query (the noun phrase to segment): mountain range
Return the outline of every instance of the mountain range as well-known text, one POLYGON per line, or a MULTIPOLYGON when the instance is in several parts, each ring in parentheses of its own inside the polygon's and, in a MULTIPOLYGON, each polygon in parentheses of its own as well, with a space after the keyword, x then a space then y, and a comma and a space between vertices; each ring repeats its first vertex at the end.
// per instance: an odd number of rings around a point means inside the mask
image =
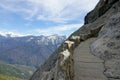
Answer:
POLYGON ((10 64, 15 64, 24 65, 37 67, 41 65, 49 56, 50 54, 54 52, 55 49, 59 47, 59 45, 67 38, 64 36, 55 35, 47 36, 42 36, 44 35, 38 36, 14 36, 11 34, 0 34, 0 61, 2 61, 6 62, 10 64))

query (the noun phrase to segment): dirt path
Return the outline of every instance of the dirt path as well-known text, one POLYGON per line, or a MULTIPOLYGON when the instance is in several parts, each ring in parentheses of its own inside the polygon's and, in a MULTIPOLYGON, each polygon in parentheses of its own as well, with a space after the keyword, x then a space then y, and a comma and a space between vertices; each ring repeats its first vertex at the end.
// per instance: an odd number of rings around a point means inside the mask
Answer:
POLYGON ((106 80, 108 79, 104 76, 103 71, 104 71, 103 60, 100 59, 90 53, 90 49, 89 47, 90 43, 92 43, 95 39, 96 38, 92 38, 90 39, 89 39, 81 43, 80 44, 75 50, 74 53, 74 74, 75 72, 74 80, 106 80))

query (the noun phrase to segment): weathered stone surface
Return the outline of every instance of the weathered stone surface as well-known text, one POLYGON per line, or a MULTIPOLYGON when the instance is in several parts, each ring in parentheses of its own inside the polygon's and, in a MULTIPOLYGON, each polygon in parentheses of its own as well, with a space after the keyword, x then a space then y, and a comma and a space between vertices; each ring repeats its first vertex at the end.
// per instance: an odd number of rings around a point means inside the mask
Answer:
POLYGON ((111 17, 107 24, 102 28, 100 32, 97 40, 91 45, 91 49, 94 55, 98 56, 99 57, 104 60, 105 60, 105 67, 106 69, 104 73, 108 78, 111 78, 120 79, 120 14, 118 11, 118 13, 111 17))
POLYGON ((118 0, 100 0, 100 1, 95 8, 95 9, 88 13, 85 18, 85 24, 92 23, 93 22, 97 19, 104 14, 106 14, 104 13, 108 11, 107 10, 111 8, 115 2, 120 1, 118 0))
POLYGON ((83 42, 75 49, 74 54, 74 71, 75 73, 74 80, 107 80, 106 76, 103 74, 103 72, 105 69, 103 63, 104 61, 99 58, 95 56, 90 53, 90 49, 89 47, 92 42, 94 42, 95 38, 90 38, 92 39, 89 39, 83 42))
POLYGON ((40 67, 42 68, 39 68, 31 78, 30 80, 72 80, 74 74, 73 73, 73 54, 74 42, 72 41, 66 40, 53 55, 51 55, 49 59, 40 67))

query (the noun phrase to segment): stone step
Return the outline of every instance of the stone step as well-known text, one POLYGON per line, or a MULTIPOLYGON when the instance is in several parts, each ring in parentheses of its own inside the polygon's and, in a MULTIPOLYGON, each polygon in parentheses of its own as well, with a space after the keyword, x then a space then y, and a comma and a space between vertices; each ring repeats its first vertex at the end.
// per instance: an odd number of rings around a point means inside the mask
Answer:
POLYGON ((103 74, 103 73, 105 69, 104 70, 103 60, 102 60, 99 58, 95 56, 90 53, 90 49, 89 47, 91 43, 96 39, 94 38, 90 38, 92 39, 89 39, 83 42, 81 42, 79 46, 74 50, 74 55, 73 53, 74 59, 74 73, 75 77, 74 75, 74 80, 107 80, 106 76, 103 74))

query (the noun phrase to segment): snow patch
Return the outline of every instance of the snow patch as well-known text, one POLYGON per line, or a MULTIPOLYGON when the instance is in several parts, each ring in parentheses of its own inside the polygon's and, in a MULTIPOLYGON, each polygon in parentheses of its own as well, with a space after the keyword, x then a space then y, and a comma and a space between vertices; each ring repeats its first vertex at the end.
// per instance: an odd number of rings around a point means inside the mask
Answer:
POLYGON ((27 42, 29 42, 35 38, 32 37, 28 39, 27 42))

